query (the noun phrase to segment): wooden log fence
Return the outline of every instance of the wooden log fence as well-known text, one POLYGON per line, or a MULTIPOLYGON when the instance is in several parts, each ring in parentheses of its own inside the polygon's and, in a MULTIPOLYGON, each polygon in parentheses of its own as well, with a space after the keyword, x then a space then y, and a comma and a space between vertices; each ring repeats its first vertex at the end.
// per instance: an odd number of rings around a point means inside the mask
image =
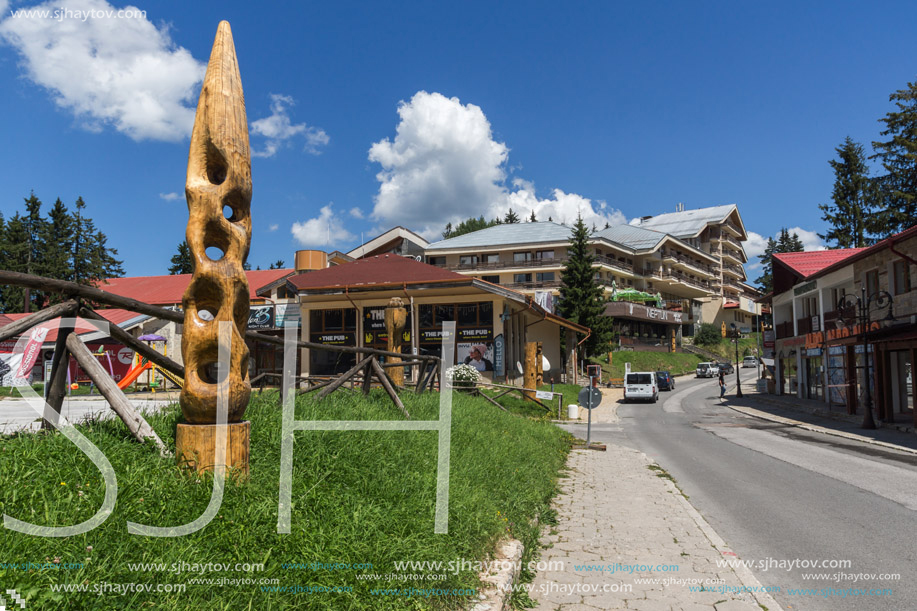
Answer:
MULTIPOLYGON (((0 270, 0 285, 16 286, 64 295, 68 301, 44 309, 5 327, 0 332, 0 341, 19 335, 33 326, 61 316, 78 315, 89 321, 104 321, 105 319, 82 301, 131 311, 183 325, 185 316, 181 311, 167 309, 108 292, 98 288, 67 281, 4 270, 0 270)), ((380 356, 398 360, 405 357, 404 353, 363 347, 333 346, 297 340, 297 348, 326 351, 357 355, 360 364, 341 376, 310 386, 304 392, 322 389, 319 398, 326 396, 350 380, 353 385, 362 370, 362 391, 368 394, 374 376, 394 403, 406 417, 410 416, 397 394, 395 385, 385 369, 395 367, 417 367, 415 392, 419 394, 435 388, 439 377, 439 357, 428 355, 410 355, 408 361, 379 363, 380 356)), ((57 368, 52 367, 49 401, 52 413, 45 414, 45 421, 58 415, 65 393, 65 370, 71 333, 61 329, 63 337, 55 352, 57 368)), ((185 378, 184 367, 135 338, 115 325, 109 325, 110 336, 173 375, 185 378)), ((244 334, 247 339, 261 343, 284 346, 285 338, 265 335, 249 330, 244 334)), ((112 404, 116 412, 124 407, 115 394, 111 393, 118 405, 112 404)), ((298 376, 297 380, 310 382, 315 378, 298 376)), ((251 381, 264 380, 268 377, 279 374, 269 374, 251 381)), ((93 382, 101 389, 100 381, 93 378, 93 382)))

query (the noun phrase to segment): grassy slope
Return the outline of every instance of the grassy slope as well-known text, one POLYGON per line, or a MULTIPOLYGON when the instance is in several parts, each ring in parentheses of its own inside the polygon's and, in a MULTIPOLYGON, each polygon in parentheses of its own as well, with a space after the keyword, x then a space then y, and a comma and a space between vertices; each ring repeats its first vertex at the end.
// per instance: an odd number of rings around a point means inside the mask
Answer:
MULTIPOLYGON (((701 346, 701 347, 721 356, 721 360, 728 361, 734 364, 736 359, 736 350, 734 341, 729 338, 721 338, 720 343, 713 346, 701 346)), ((747 337, 740 338, 738 351, 740 360, 745 356, 750 355, 754 355, 754 349, 758 347, 757 334, 751 334, 747 337)))
MULTIPOLYGON (((110 459, 118 477, 118 504, 112 516, 95 531, 71 538, 49 539, 4 532, 3 562, 41 562, 58 556, 63 562, 86 562, 81 570, 26 572, 0 568, 0 583, 27 595, 30 608, 131 609, 358 609, 453 608, 461 599, 371 595, 375 587, 477 587, 475 571, 465 569, 442 580, 418 582, 360 581, 355 570, 283 570, 283 562, 372 563, 371 573, 394 573, 394 561, 482 559, 507 532, 522 540, 531 552, 538 535, 530 520, 546 510, 570 446, 567 436, 554 426, 504 413, 482 400, 456 394, 453 407, 449 535, 433 535, 437 438, 434 432, 297 432, 295 442, 292 534, 276 534, 281 418, 275 392, 254 398, 246 416, 252 423, 250 483, 227 486, 219 516, 202 531, 182 538, 158 539, 128 535, 126 521, 162 526, 189 523, 202 513, 210 498, 210 484, 182 476, 171 461, 132 440, 120 421, 95 422, 80 428, 110 459), (281 586, 352 586, 352 593, 264 593, 259 585, 219 586, 189 585, 184 594, 51 594, 50 583, 184 583, 201 575, 129 571, 129 563, 266 563, 264 573, 209 573, 206 578, 279 578, 281 586)), ((0 512, 43 525, 69 525, 83 521, 95 513, 105 493, 98 470, 63 436, 26 435, 0 440, 0 512)), ((371 401, 342 391, 320 404, 302 396, 297 406, 297 419, 401 419, 394 407, 374 391, 371 401)), ((405 402, 415 419, 436 419, 439 395, 419 396, 405 395, 405 402)), ((180 414, 175 407, 149 420, 170 447, 180 414)))
POLYGON ((702 362, 702 357, 689 353, 674 353, 627 351, 621 351, 613 353, 613 361, 611 365, 599 359, 592 359, 593 363, 602 364, 603 378, 607 379, 609 375, 613 378, 623 378, 626 362, 631 362, 631 371, 669 371, 674 375, 692 372, 696 369, 697 363, 702 362))

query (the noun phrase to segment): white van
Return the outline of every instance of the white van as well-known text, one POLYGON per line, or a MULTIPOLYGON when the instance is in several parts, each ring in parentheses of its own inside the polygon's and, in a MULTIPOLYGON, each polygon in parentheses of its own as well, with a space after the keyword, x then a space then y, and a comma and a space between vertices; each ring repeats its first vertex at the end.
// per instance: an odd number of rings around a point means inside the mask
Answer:
POLYGON ((658 398, 658 384, 654 372, 634 372, 626 374, 624 389, 624 402, 626 403, 632 400, 640 400, 656 402, 658 398))
POLYGON ((757 362, 757 358, 754 356, 745 356, 742 363, 742 368, 756 368, 758 363, 757 362))

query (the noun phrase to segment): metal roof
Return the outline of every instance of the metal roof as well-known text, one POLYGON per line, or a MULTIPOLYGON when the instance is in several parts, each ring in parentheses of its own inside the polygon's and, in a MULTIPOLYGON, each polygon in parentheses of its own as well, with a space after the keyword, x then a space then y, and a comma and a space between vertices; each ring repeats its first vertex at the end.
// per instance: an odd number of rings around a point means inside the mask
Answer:
POLYGON ((501 224, 430 244, 425 250, 430 251, 469 248, 488 248, 516 244, 524 244, 544 242, 567 242, 571 236, 572 228, 552 222, 526 222, 522 223, 501 224))
POLYGON ((630 225, 618 225, 595 232, 592 237, 604 238, 610 241, 630 248, 636 250, 652 250, 666 237, 665 233, 658 231, 630 225))
POLYGON ((633 221, 634 225, 667 233, 676 237, 693 237, 697 235, 709 224, 723 222, 733 211, 737 211, 737 206, 733 204, 725 205, 662 214, 645 219, 637 219, 633 221))

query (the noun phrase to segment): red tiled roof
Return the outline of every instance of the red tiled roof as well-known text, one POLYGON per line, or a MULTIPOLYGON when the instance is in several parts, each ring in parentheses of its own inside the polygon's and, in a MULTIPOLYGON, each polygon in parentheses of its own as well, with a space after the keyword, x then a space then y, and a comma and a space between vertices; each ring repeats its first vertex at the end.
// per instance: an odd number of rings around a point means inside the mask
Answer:
POLYGON ((288 282, 299 291, 323 288, 338 288, 373 285, 396 285, 418 283, 443 283, 463 281, 471 281, 470 277, 417 261, 412 258, 393 254, 385 254, 350 262, 319 270, 297 275, 290 278, 288 282))
MULTIPOLYGON (((135 318, 141 317, 150 318, 148 316, 122 309, 99 309, 95 311, 109 322, 116 325, 120 325, 135 318)), ((23 313, 11 313, 0 315, 0 328, 30 315, 23 313)), ((90 322, 82 318, 78 318, 76 328, 79 334, 98 331, 90 322)), ((57 328, 55 327, 49 331, 44 343, 54 342, 57 337, 57 328)))
POLYGON ((825 268, 867 249, 863 248, 851 248, 849 249, 841 249, 803 252, 775 253, 773 256, 784 264, 797 274, 804 278, 819 272, 825 268))
MULTIPOLYGON (((112 278, 105 283, 99 284, 97 288, 109 292, 153 305, 169 305, 180 304, 185 290, 190 283, 192 274, 176 275, 112 278)), ((267 270, 247 271, 246 275, 248 280, 251 299, 259 299, 255 292, 260 288, 292 273, 293 269, 280 269, 278 270, 267 270)))

